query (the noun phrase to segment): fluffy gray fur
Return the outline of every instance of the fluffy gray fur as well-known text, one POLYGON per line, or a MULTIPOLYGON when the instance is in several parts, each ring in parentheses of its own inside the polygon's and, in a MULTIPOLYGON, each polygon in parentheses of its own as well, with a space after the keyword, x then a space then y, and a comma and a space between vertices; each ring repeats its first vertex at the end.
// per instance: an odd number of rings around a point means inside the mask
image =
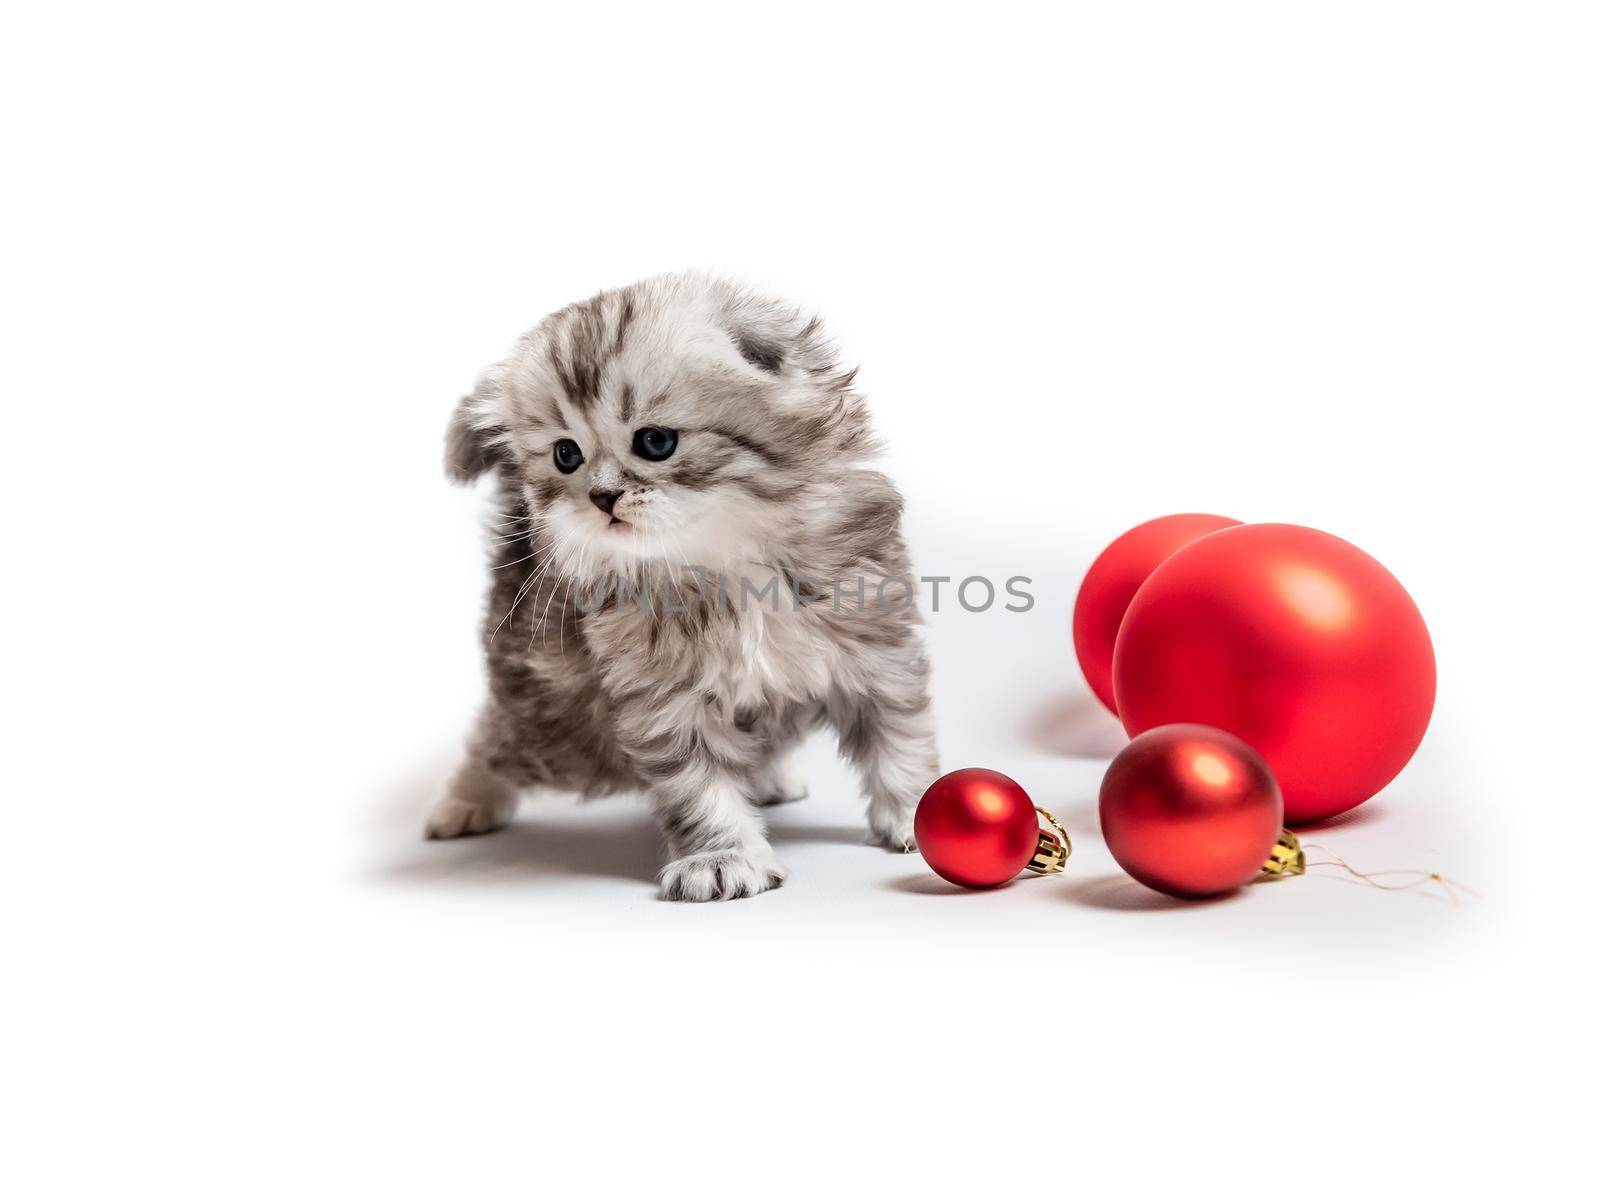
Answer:
POLYGON ((892 849, 911 850, 914 803, 937 774, 937 756, 899 495, 886 477, 859 464, 877 452, 865 406, 814 318, 724 280, 672 274, 615 290, 558 311, 529 332, 460 405, 448 430, 447 469, 462 482, 491 472, 498 483, 491 587, 483 632, 491 691, 464 762, 426 825, 431 838, 492 832, 509 822, 522 786, 551 785, 594 795, 620 790, 649 792, 671 857, 659 875, 663 897, 695 901, 749 896, 779 885, 786 876, 767 839, 759 806, 804 796, 780 761, 810 727, 826 722, 860 774, 871 836, 892 849), (677 430, 677 447, 665 461, 646 461, 634 452, 634 434, 644 426, 677 430), (561 438, 581 448, 583 464, 564 475, 552 456, 561 438), (776 578, 785 593, 741 593, 744 583, 761 590, 776 578))

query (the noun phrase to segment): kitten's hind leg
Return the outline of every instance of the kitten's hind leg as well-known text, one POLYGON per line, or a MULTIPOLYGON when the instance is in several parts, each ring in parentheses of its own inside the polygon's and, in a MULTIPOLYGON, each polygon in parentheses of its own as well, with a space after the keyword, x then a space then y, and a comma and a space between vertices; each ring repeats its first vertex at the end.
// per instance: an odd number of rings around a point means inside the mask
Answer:
POLYGON ((446 839, 490 833, 506 826, 515 812, 519 798, 517 789, 494 774, 476 753, 469 755, 456 772, 446 793, 433 807, 424 829, 428 839, 446 839))
POLYGON ((938 775, 938 757, 930 705, 926 689, 927 667, 918 645, 909 643, 883 659, 873 692, 838 696, 830 702, 830 717, 839 734, 841 751, 859 769, 872 840, 897 852, 916 850, 913 826, 916 806, 925 790, 938 775))

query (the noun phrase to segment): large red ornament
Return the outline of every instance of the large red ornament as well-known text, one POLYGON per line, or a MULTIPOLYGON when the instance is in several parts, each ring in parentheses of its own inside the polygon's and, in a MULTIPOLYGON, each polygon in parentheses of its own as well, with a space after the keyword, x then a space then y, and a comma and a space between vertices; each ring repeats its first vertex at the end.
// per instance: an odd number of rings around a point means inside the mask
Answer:
POLYGON ((1041 829, 1035 805, 1021 786, 1003 774, 981 768, 968 768, 948 773, 930 785, 917 807, 914 828, 918 847, 931 869, 948 881, 967 888, 987 888, 1001 885, 1028 867, 1043 874, 1059 871, 1070 849, 1063 831, 1050 819, 1057 833, 1041 829))
POLYGON ((1164 516, 1138 525, 1114 540, 1094 561, 1084 578, 1076 600, 1073 617, 1073 639, 1078 661, 1090 688, 1107 708, 1116 713, 1112 679, 1112 660, 1116 637, 1128 604, 1148 576, 1174 552, 1202 536, 1241 523, 1229 517, 1195 513, 1164 516))
POLYGON ((1283 802, 1271 770, 1254 749, 1227 732, 1197 724, 1173 724, 1153 729, 1135 738, 1112 761, 1102 783, 1099 804, 1101 828, 1111 854, 1130 875, 1147 886, 1170 895, 1194 898, 1225 892, 1254 880, 1272 855, 1282 824, 1283 802))
POLYGON ((1372 797, 1398 774, 1418 747, 1431 715, 1435 692, 1435 662, 1429 634, 1417 607, 1397 580, 1373 558, 1343 540, 1313 529, 1283 524, 1253 524, 1217 532, 1183 547, 1153 573, 1130 602, 1115 648, 1114 681, 1119 714, 1130 737, 1170 722, 1214 725, 1243 739, 1266 759, 1282 790, 1287 821, 1306 822, 1342 812, 1372 797))

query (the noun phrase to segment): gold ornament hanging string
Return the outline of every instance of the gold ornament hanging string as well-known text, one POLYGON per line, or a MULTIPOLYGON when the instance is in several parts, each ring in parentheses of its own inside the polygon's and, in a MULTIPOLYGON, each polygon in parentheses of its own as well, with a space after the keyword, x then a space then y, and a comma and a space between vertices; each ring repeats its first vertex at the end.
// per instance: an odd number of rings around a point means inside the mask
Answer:
POLYGON ((1334 852, 1319 844, 1304 844, 1304 850, 1319 852, 1329 858, 1320 860, 1309 860, 1304 864, 1307 870, 1320 867, 1333 868, 1346 872, 1360 882, 1380 890, 1396 892, 1416 889, 1436 882, 1444 894, 1452 903, 1460 902, 1459 892, 1481 900, 1481 893, 1462 883, 1444 876, 1438 872, 1418 869, 1389 869, 1371 872, 1358 871, 1334 852), (1378 878, 1388 876, 1412 876, 1408 882, 1389 882, 1378 878))
POLYGON ((1257 883, 1303 875, 1314 868, 1332 868, 1346 872, 1356 881, 1383 891, 1409 891, 1435 882, 1450 902, 1459 903, 1461 893, 1481 899, 1481 895, 1470 887, 1433 871, 1417 869, 1389 869, 1372 872, 1359 871, 1334 852, 1319 844, 1301 844, 1294 833, 1284 828, 1257 877, 1257 883), (1305 851, 1318 851, 1329 858, 1319 860, 1307 860, 1305 851), (1393 882, 1378 878, 1391 876, 1412 876, 1408 882, 1393 882))

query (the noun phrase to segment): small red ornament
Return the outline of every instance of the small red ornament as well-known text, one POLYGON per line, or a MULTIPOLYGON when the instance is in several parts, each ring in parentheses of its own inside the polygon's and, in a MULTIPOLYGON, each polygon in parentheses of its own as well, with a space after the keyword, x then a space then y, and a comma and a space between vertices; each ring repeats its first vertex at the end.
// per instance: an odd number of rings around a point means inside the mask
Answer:
POLYGON ((1117 710, 1113 691, 1112 664, 1115 641, 1127 607, 1140 586, 1163 561, 1190 542, 1221 529, 1238 525, 1241 521, 1217 515, 1193 513, 1168 515, 1147 521, 1122 534, 1099 555, 1085 575, 1076 600, 1073 617, 1073 639, 1078 660, 1090 689, 1114 715, 1117 710))
POLYGON ((1366 801, 1396 777, 1418 747, 1429 722, 1435 694, 1435 662, 1428 631, 1415 604, 1397 580, 1373 558, 1341 539, 1313 529, 1281 524, 1250 524, 1219 531, 1184 546, 1151 574, 1128 607, 1115 648, 1113 678, 1120 717, 1130 737, 1171 722, 1214 725, 1243 739, 1266 760, 1281 787, 1287 821, 1298 824, 1336 814, 1366 801))
POLYGON ((1225 732, 1198 724, 1172 724, 1150 730, 1137 737, 1112 760, 1101 786, 1099 806, 1102 832, 1114 859, 1138 882, 1169 895, 1195 899, 1228 891, 1251 881, 1266 869, 1280 875, 1284 867, 1267 867, 1280 836, 1283 808, 1281 794, 1267 763, 1248 744, 1225 732))
POLYGON ((920 800, 915 817, 915 834, 919 849, 930 867, 947 881, 969 888, 990 888, 1005 883, 1027 867, 1042 874, 1060 871, 1071 848, 1064 830, 1044 810, 1038 810, 1022 787, 1004 774, 981 768, 966 768, 946 774, 931 785, 920 800), (1040 829, 1039 816, 1044 815, 1053 829, 1040 829))

